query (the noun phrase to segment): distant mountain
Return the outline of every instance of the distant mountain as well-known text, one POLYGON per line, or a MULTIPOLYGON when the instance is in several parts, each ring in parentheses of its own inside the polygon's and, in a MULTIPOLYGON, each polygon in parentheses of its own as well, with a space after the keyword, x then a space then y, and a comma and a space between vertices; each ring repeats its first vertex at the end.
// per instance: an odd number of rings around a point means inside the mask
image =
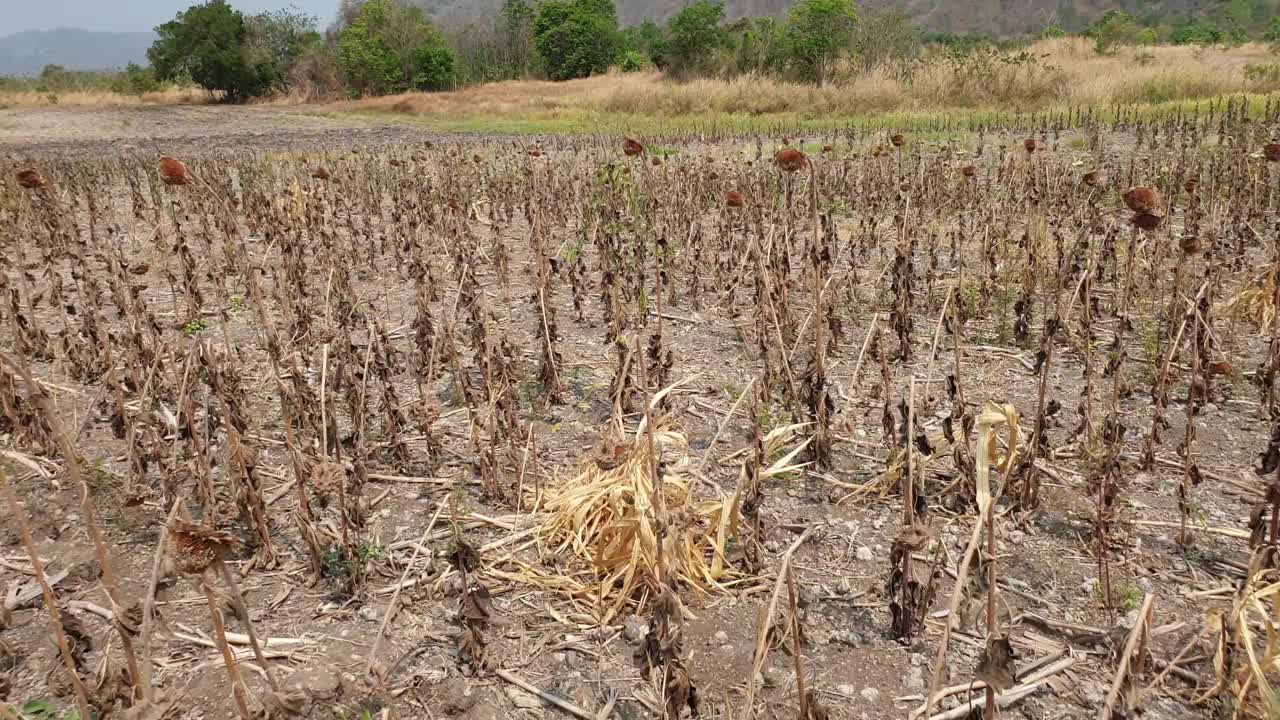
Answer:
POLYGON ((131 62, 146 64, 146 51, 156 38, 154 32, 134 32, 130 33, 102 32, 66 28, 46 31, 27 31, 0 37, 0 75, 36 75, 48 64, 58 64, 70 70, 98 70, 122 68, 131 62))

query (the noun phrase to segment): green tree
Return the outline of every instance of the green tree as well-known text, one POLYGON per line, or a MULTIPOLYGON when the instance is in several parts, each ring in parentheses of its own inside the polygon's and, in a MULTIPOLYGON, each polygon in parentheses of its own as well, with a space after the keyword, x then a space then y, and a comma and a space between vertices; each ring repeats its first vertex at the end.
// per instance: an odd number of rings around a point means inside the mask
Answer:
POLYGON ((903 64, 919 55, 922 45, 922 34, 905 13, 896 10, 873 13, 860 19, 852 43, 853 53, 863 73, 868 73, 884 65, 892 63, 903 64))
POLYGON ((536 14, 533 7, 525 0, 504 0, 501 16, 500 36, 511 66, 513 76, 526 77, 532 73, 535 58, 533 47, 533 25, 536 14))
POLYGON ((266 12, 245 18, 248 29, 247 46, 254 59, 265 59, 276 66, 283 76, 309 48, 322 40, 317 28, 317 17, 292 9, 271 12, 266 12))
POLYGON ((541 5, 534 26, 535 45, 547 74, 552 80, 564 80, 583 77, 606 71, 617 55, 619 43, 616 11, 613 0, 552 0, 541 5))
POLYGON ((456 59, 421 8, 401 5, 390 0, 369 0, 360 7, 357 15, 341 32, 338 39, 338 63, 349 89, 356 94, 390 94, 421 86, 425 89, 441 89, 432 85, 451 88, 456 70, 456 59), (418 83, 420 74, 424 83, 418 83))
POLYGON ((762 17, 760 18, 744 18, 736 22, 730 27, 730 31, 735 37, 736 50, 733 62, 733 71, 739 73, 766 73, 780 70, 785 62, 785 44, 781 26, 773 17, 762 17))
POLYGON ((1087 33, 1094 41, 1096 51, 1100 54, 1112 54, 1121 46, 1135 45, 1139 43, 1141 29, 1131 16, 1123 11, 1111 10, 1106 13, 1087 33))
POLYGON ((709 73, 716 53, 732 46, 732 37, 722 25, 724 18, 724 3, 707 0, 696 0, 683 8, 669 23, 668 32, 670 38, 669 59, 671 71, 681 75, 709 73))
POLYGON ((238 102, 270 92, 281 79, 281 69, 267 58, 254 58, 247 45, 249 30, 244 15, 233 9, 223 0, 209 0, 178 14, 175 19, 156 28, 158 38, 148 51, 148 58, 159 80, 172 80, 185 76, 210 92, 220 92, 226 102, 238 102))
POLYGON ((821 86, 829 80, 834 71, 837 60, 852 44, 856 31, 858 19, 854 0, 801 0, 790 10, 785 31, 785 40, 789 59, 803 77, 821 86))

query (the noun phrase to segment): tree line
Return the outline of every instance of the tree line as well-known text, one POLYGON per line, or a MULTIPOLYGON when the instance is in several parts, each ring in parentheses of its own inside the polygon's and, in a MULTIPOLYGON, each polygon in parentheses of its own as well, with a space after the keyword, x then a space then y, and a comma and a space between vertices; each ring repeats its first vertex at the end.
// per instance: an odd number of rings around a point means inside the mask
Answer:
MULTIPOLYGON (((585 77, 618 68, 628 72, 656 67, 675 79, 764 73, 822 86, 844 73, 865 73, 890 64, 906 67, 929 45, 945 45, 950 52, 1024 44, 1038 38, 1066 34, 1051 26, 1036 38, 1006 39, 924 34, 900 11, 860 14, 854 0, 798 0, 784 18, 760 17, 727 22, 724 4, 718 0, 691 0, 668 23, 620 27, 614 0, 504 0, 499 12, 486 20, 451 29, 437 27, 423 9, 400 0, 341 0, 336 24, 322 31, 317 18, 294 10, 247 15, 223 0, 210 0, 187 9, 156 29, 158 38, 148 52, 149 68, 131 66, 118 82, 128 90, 144 91, 164 82, 191 82, 232 103, 281 91, 317 98, 448 90, 465 85, 511 79, 542 78, 558 81, 585 77)), ((1231 44, 1258 37, 1280 44, 1279 0, 1228 0, 1206 15, 1141 18, 1111 10, 1085 31, 1100 53, 1157 42, 1231 44)))

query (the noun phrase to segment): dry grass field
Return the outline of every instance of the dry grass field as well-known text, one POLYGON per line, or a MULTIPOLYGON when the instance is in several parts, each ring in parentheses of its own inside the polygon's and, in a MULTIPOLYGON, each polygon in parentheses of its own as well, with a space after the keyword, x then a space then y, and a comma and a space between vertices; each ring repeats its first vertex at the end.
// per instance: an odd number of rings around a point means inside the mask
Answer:
POLYGON ((723 121, 764 126, 771 121, 803 121, 836 124, 885 116, 936 116, 954 112, 1000 113, 1074 107, 1106 108, 1115 105, 1173 105, 1229 95, 1269 93, 1280 88, 1280 59, 1257 43, 1232 49, 1167 46, 1121 50, 1116 55, 1099 55, 1085 38, 1064 38, 1039 42, 1027 50, 1036 63, 1010 63, 979 55, 963 61, 938 61, 920 65, 908 80, 889 69, 853 76, 824 87, 784 82, 772 77, 745 76, 727 80, 701 79, 683 83, 667 81, 659 72, 614 74, 567 82, 515 81, 483 85, 447 93, 414 93, 335 104, 337 111, 403 114, 448 127, 482 128, 486 122, 536 129, 587 128, 602 124, 619 127, 723 121), (1246 78, 1246 66, 1271 66, 1271 71, 1255 71, 1255 79, 1246 78))

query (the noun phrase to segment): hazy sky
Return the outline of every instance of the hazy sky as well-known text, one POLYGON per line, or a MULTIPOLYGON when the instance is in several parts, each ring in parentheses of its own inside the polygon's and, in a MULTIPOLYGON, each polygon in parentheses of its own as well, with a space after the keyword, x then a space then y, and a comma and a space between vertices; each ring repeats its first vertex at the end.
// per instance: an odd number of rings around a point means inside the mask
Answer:
MULTIPOLYGON (((174 18, 175 14, 199 2, 199 0, 0 0, 0 35, 16 32, 67 27, 105 31, 145 31, 174 18)), ((336 13, 338 0, 229 0, 232 7, 251 13, 278 9, 292 5, 303 11, 319 17, 321 26, 328 25, 336 13)))

